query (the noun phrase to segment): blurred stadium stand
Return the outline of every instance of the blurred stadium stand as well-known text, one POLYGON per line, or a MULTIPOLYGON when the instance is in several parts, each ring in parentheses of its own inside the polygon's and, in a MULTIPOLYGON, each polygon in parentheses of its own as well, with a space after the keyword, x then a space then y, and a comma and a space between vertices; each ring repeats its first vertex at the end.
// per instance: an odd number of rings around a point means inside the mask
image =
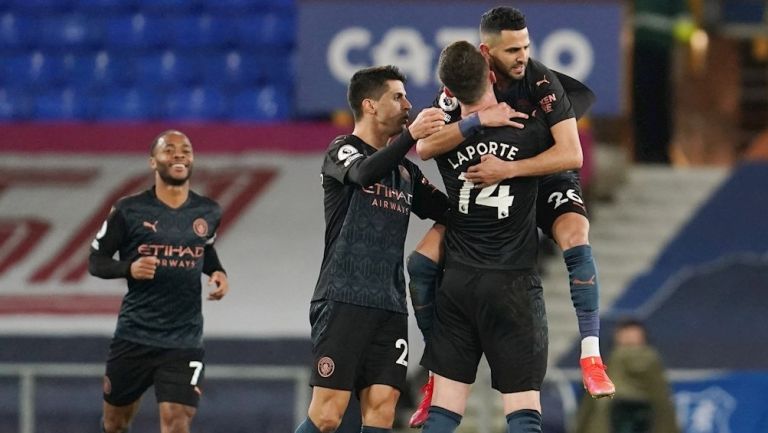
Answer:
POLYGON ((0 121, 52 120, 105 120, 214 119, 229 118, 253 121, 287 120, 291 118, 294 70, 291 58, 296 41, 296 11, 292 0, 226 0, 211 2, 175 0, 10 0, 0 4, 0 121))

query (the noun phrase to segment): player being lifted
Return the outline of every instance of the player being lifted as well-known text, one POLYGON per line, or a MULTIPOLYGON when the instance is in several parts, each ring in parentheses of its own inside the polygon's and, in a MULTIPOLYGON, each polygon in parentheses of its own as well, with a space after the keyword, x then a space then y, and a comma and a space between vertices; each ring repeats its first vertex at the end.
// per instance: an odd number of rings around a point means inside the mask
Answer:
MULTIPOLYGON (((519 112, 531 114, 535 111, 549 126, 555 145, 536 157, 518 161, 504 161, 492 155, 483 155, 480 163, 468 169, 466 179, 480 186, 488 186, 508 178, 542 175, 537 202, 537 224, 544 233, 553 238, 562 250, 569 275, 571 296, 576 312, 581 339, 581 367, 584 386, 593 397, 612 396, 616 389, 607 375, 599 351, 599 291, 597 270, 588 239, 589 225, 577 171, 571 171, 581 166, 582 154, 575 120, 587 111, 594 99, 592 92, 576 80, 550 70, 543 64, 529 57, 530 39, 524 15, 517 9, 503 6, 491 9, 482 16, 480 27, 481 51, 488 60, 496 77, 494 88, 497 98, 515 108, 509 116, 519 116, 519 112)), ((408 259, 409 288, 419 327, 428 339, 431 325, 435 289, 441 272, 438 242, 442 239, 441 228, 437 226, 428 232, 408 259)), ((487 123, 483 110, 462 120, 456 99, 447 92, 441 92, 434 105, 445 109, 447 122, 462 124, 448 127, 417 144, 419 155, 424 159, 445 153, 464 139, 460 127, 469 134, 487 123)), ((425 422, 431 398, 432 379, 423 388, 423 399, 411 419, 411 427, 418 427, 425 422)))

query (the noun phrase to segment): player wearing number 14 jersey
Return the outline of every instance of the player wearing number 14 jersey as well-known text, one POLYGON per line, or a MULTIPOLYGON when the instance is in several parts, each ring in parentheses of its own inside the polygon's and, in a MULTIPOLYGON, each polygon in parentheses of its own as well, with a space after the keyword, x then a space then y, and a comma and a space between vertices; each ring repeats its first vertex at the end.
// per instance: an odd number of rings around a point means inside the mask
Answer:
MULTIPOLYGON (((469 136, 456 147, 435 158, 444 182, 451 207, 445 233, 445 268, 442 283, 436 294, 435 322, 421 364, 434 373, 434 393, 424 432, 452 432, 458 426, 465 408, 470 385, 474 382, 480 358, 484 353, 491 370, 491 386, 501 392, 505 413, 516 418, 523 410, 535 416, 540 410, 539 391, 546 371, 547 351, 547 328, 541 282, 535 270, 538 248, 536 220, 537 177, 510 178, 480 189, 465 179, 466 171, 483 155, 490 154, 509 161, 534 157, 553 144, 547 126, 534 115, 523 121, 524 129, 511 127, 485 128, 469 136)), ((444 84, 460 101, 465 116, 496 103, 488 64, 479 51, 468 42, 460 41, 447 46, 440 55, 439 74, 444 84)), ((509 430, 515 433, 541 430, 509 430)))

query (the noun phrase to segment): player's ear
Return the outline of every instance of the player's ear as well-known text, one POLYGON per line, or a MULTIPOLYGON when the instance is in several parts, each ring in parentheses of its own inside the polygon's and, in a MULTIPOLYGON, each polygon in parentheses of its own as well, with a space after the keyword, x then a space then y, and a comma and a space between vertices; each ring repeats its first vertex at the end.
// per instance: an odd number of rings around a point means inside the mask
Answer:
POLYGON ((377 113, 376 112, 376 101, 373 100, 369 98, 367 98, 362 100, 362 108, 364 113, 373 114, 377 113))
POLYGON ((157 168, 157 164, 155 159, 154 156, 151 156, 149 159, 149 164, 150 168, 154 170, 157 168))
POLYGON ((479 49, 481 53, 486 59, 487 61, 490 57, 490 53, 489 55, 490 48, 486 43, 482 43, 479 45, 479 49))

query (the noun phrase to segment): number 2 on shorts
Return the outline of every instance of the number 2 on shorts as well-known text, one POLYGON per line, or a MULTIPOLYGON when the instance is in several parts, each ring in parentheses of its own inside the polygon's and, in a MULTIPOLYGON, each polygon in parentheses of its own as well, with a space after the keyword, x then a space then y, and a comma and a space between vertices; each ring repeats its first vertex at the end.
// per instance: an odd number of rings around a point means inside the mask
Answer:
POLYGON ((395 348, 399 349, 402 348, 403 350, 401 354, 397 360, 396 359, 396 363, 407 367, 408 365, 407 357, 408 353, 408 342, 404 339, 398 339, 395 344, 395 348))

